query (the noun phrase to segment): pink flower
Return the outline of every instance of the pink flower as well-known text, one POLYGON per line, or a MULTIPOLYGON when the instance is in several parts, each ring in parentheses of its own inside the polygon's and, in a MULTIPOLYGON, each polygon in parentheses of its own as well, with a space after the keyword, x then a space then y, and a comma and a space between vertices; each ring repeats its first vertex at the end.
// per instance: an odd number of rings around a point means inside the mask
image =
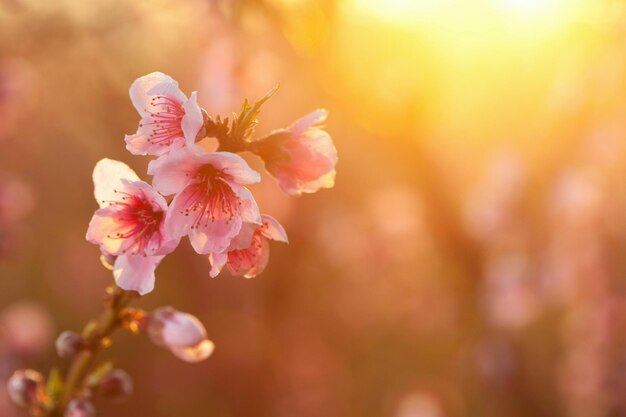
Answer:
POLYGON ((212 353, 214 349, 214 345, 211 341, 207 339, 207 333, 203 325, 195 316, 175 310, 171 307, 161 307, 150 314, 147 320, 146 329, 148 335, 155 344, 169 348, 174 355, 183 360, 189 362, 199 362, 209 357, 212 353))
POLYGON ((276 131, 267 138, 256 143, 254 151, 264 159, 266 168, 278 181, 281 188, 290 195, 296 195, 315 192, 322 188, 332 188, 334 184, 337 153, 329 134, 318 126, 327 119, 327 111, 319 109, 293 123, 290 127, 276 131))
POLYGON ((288 243, 286 232, 277 220, 267 215, 262 215, 262 225, 250 224, 251 223, 244 224, 240 233, 232 242, 228 250, 223 253, 209 254, 209 260, 212 266, 210 275, 215 278, 221 271, 224 265, 227 265, 232 275, 237 276, 243 276, 247 278, 252 278, 262 273, 267 265, 269 258, 269 246, 268 239, 284 242, 288 243))
POLYGON ((252 195, 243 185, 260 182, 260 175, 251 169, 243 159, 237 155, 227 152, 215 152, 200 154, 195 154, 184 148, 149 163, 148 174, 154 175, 153 184, 155 188, 165 195, 177 193, 172 202, 166 221, 166 230, 177 238, 188 234, 195 251, 201 254, 219 253, 228 248, 232 239, 238 235, 244 222, 260 224, 261 219, 258 207, 252 195))
POLYGON ((185 146, 193 146, 197 136, 203 124, 203 117, 200 108, 197 103, 196 92, 192 93, 189 100, 178 87, 178 83, 170 77, 160 72, 154 72, 137 79, 130 87, 130 96, 133 104, 142 117, 136 134, 126 136, 127 149, 132 153, 138 155, 162 155, 173 149, 185 146))
POLYGON ((114 276, 118 285, 123 289, 136 291, 143 295, 154 288, 154 271, 165 255, 173 251, 178 244, 179 238, 171 237, 165 230, 164 221, 168 208, 166 200, 149 185, 138 178, 134 171, 122 162, 102 158, 96 165, 93 175, 96 199, 100 206, 92 218, 86 236, 87 240, 100 246, 103 253, 117 257, 113 266, 114 276))

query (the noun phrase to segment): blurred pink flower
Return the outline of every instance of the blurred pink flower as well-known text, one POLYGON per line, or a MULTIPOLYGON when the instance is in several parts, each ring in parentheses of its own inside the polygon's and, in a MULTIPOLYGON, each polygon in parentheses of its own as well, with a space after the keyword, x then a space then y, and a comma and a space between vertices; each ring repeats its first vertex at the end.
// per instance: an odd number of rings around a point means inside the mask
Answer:
POLYGON ((443 417, 445 414, 438 400, 432 395, 420 392, 416 392, 408 395, 401 400, 394 415, 396 417, 443 417))
POLYGON ((470 193, 464 203, 463 212, 465 227, 472 236, 483 243, 489 244, 507 234, 514 233, 520 222, 521 217, 517 214, 528 184, 528 169, 520 155, 512 150, 501 150, 493 154, 488 161, 483 178, 470 193))
POLYGON ((126 135, 127 148, 131 153, 139 155, 161 155, 181 146, 193 146, 197 136, 203 124, 203 116, 196 100, 197 93, 193 92, 188 100, 179 88, 177 82, 170 77, 160 72, 154 72, 137 79, 130 87, 130 96, 134 106, 142 117, 137 133, 133 135, 126 135))
POLYGON ((475 358, 476 366, 478 372, 485 381, 493 386, 504 385, 513 379, 518 371, 519 364, 512 344, 505 338, 493 337, 484 340, 476 347, 475 358))
POLYGON ((168 347, 174 355, 183 360, 189 362, 199 362, 209 357, 212 353, 214 349, 214 344, 207 337, 206 330, 201 322, 195 316, 178 311, 169 306, 159 308, 150 314, 147 320, 146 329, 149 337, 156 345, 168 347))
POLYGON ((239 97, 242 96, 236 77, 238 64, 236 56, 237 48, 236 41, 233 37, 233 33, 228 27, 224 26, 212 33, 211 40, 203 54, 203 57, 200 62, 200 90, 204 98, 205 96, 208 105, 205 109, 211 113, 228 113, 231 109, 236 108, 239 97))
POLYGON ((527 324, 537 316, 541 307, 541 303, 528 271, 529 265, 525 253, 509 253, 491 257, 486 260, 485 271, 485 292, 484 296, 485 308, 490 321, 497 326, 505 328, 517 329, 527 324))
POLYGON ((34 204, 34 198, 31 189, 26 184, 19 180, 15 179, 4 180, 0 184, 0 225, 10 225, 20 220, 32 211, 34 204))
POLYGON ((247 278, 252 278, 262 273, 267 265, 269 258, 269 239, 288 243, 287 235, 284 229, 277 220, 267 215, 262 215, 262 224, 259 226, 255 224, 247 223, 243 225, 239 235, 232 240, 228 250, 222 253, 209 254, 209 262, 213 265, 210 273, 211 277, 216 277, 221 271, 225 264, 233 276, 243 276, 247 278))
POLYGON ((165 195, 177 193, 172 202, 166 221, 166 229, 175 236, 180 237, 188 235, 195 250, 201 254, 220 253, 227 249, 234 237, 238 235, 244 222, 261 224, 261 218, 258 207, 251 193, 242 185, 260 182, 260 177, 240 156, 226 152, 213 152, 196 155, 187 149, 181 149, 171 154, 151 162, 148 169, 149 174, 154 175, 153 184, 156 189, 165 195))
POLYGON ((278 181, 282 189, 290 195, 296 195, 315 192, 322 188, 333 188, 335 179, 335 166, 337 162, 337 153, 330 135, 318 126, 327 119, 327 111, 321 109, 313 112, 296 121, 288 128, 275 131, 269 137, 254 143, 254 151, 264 159, 266 168, 278 181))
POLYGON ((114 274, 117 284, 123 289, 136 291, 143 295, 153 290, 155 278, 154 271, 164 256, 174 250, 180 240, 171 236, 164 229, 164 219, 168 208, 165 199, 149 185, 138 178, 134 171, 122 162, 107 159, 103 159, 96 164, 93 175, 96 199, 100 207, 93 216, 86 235, 87 240, 100 246, 103 252, 117 257, 114 266, 114 274))
POLYGON ((263 96, 276 82, 276 80, 285 78, 283 63, 277 51, 262 38, 255 39, 253 47, 248 48, 244 51, 240 48, 237 30, 237 25, 229 25, 216 20, 212 22, 210 40, 200 60, 199 79, 201 95, 206 98, 205 109, 210 113, 228 114, 233 109, 238 107, 240 98, 245 97, 263 96), (263 72, 257 69, 263 67, 263 72))
POLYGON ((34 86, 36 79, 35 71, 33 65, 26 61, 18 58, 5 58, 0 61, 0 140, 10 137, 16 137, 18 133, 23 130, 22 122, 27 119, 32 110, 34 86))
POLYGON ((19 301, 5 308, 0 315, 0 337, 9 347, 12 351, 24 354, 34 354, 43 352, 47 350, 53 336, 53 329, 54 325, 48 312, 37 303, 29 301, 19 301))

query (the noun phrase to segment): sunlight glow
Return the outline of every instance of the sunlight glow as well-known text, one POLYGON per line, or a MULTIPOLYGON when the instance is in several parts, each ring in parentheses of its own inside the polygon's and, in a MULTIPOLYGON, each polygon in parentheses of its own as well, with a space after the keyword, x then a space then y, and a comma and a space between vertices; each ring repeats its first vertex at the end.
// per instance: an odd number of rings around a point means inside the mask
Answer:
POLYGON ((514 23, 522 19, 533 19, 537 22, 542 22, 554 24, 563 21, 576 6, 579 0, 489 0, 485 1, 453 0, 346 0, 345 3, 354 11, 368 15, 386 23, 407 26, 411 26, 421 22, 427 22, 432 23, 432 18, 444 20, 451 16, 467 15, 474 16, 479 15, 509 19, 514 23))
POLYGON ((551 14, 559 11, 565 6, 563 0, 498 0, 499 5, 506 11, 515 13, 532 14, 544 14, 549 13, 551 14))
POLYGON ((392 24, 396 23, 401 24, 405 23, 410 24, 429 16, 445 7, 452 2, 449 0, 388 0, 384 1, 378 0, 353 0, 348 2, 356 10, 363 13, 376 16, 381 20, 392 24))

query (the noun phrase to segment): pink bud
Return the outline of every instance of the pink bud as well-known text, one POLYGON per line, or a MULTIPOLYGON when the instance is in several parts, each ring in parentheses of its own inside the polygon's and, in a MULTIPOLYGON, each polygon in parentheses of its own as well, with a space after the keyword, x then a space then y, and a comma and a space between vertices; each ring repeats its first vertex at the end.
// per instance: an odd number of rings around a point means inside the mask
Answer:
POLYGON ((105 395, 117 401, 123 400, 132 395, 133 389, 133 383, 131 378, 128 373, 120 369, 114 369, 107 374, 102 380, 99 386, 99 390, 105 395))
POLYGON ((44 381, 44 377, 39 372, 28 369, 26 370, 17 370, 10 378, 7 385, 8 392, 10 397, 14 403, 22 407, 27 407, 39 403, 39 394, 43 391, 44 381))
POLYGON ((64 417, 94 417, 96 413, 95 407, 88 399, 82 398, 76 398, 71 400, 68 404, 65 412, 64 417))
POLYGON ((68 358, 74 356, 84 345, 83 339, 80 335, 75 332, 69 331, 65 331, 60 334, 56 340, 55 344, 58 355, 62 358, 68 358))
POLYGON ((296 195, 315 192, 322 188, 333 188, 335 180, 335 167, 337 163, 337 153, 331 137, 321 126, 325 121, 327 116, 327 111, 319 109, 301 118, 285 129, 277 130, 265 138, 253 143, 251 150, 259 155, 265 161, 265 166, 269 173, 277 179, 281 188, 290 195, 296 195))
POLYGON ((214 345, 207 337, 206 330, 200 321, 192 315, 178 311, 170 307, 161 307, 154 311, 149 317, 147 327, 147 332, 150 338, 155 344, 169 348, 174 355, 183 360, 189 362, 199 362, 209 357, 214 349, 214 345))

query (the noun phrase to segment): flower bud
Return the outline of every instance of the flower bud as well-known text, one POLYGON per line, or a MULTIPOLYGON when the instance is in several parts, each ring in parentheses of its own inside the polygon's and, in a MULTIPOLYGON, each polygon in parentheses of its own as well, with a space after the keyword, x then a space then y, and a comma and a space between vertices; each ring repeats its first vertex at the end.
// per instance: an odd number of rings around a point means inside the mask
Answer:
POLYGON ((209 357, 214 349, 214 345, 207 337, 206 330, 200 321, 192 315, 178 311, 170 307, 161 307, 156 310, 149 316, 146 329, 149 337, 155 344, 169 348, 174 355, 183 360, 189 362, 199 362, 209 357))
POLYGON ((44 378, 42 374, 33 370, 28 369, 26 370, 17 370, 10 378, 7 385, 8 393, 14 403, 22 407, 28 407, 37 404, 44 389, 44 378))
POLYGON ((94 405, 88 399, 82 398, 76 398, 71 400, 68 404, 65 412, 64 417, 93 417, 97 414, 94 405))
POLYGON ((251 143, 250 149, 264 160, 267 171, 277 179, 282 190, 291 195, 296 195, 315 192, 322 188, 330 188, 334 186, 335 178, 335 167, 337 163, 337 153, 330 135, 320 127, 326 121, 327 111, 319 109, 301 118, 285 129, 281 129, 273 132, 267 137, 251 143))
POLYGON ((131 378, 128 373, 120 369, 113 369, 101 380, 99 387, 100 392, 116 401, 123 400, 132 395, 133 389, 133 383, 131 378))
POLYGON ((62 358, 68 358, 73 356, 84 346, 84 342, 82 338, 78 333, 70 331, 65 331, 60 334, 56 340, 55 344, 58 355, 62 358))

